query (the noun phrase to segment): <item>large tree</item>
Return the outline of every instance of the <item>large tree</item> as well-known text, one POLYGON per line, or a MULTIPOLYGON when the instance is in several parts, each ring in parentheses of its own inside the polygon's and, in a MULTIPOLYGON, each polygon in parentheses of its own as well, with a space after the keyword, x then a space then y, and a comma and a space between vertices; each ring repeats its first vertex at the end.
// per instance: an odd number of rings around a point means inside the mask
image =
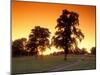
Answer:
POLYGON ((31 32, 29 36, 29 39, 27 43, 27 48, 30 52, 31 53, 34 55, 38 55, 39 49, 41 53, 48 47, 49 47, 49 39, 50 33, 48 29, 46 28, 41 27, 39 26, 35 26, 35 28, 31 30, 31 32))
POLYGON ((78 48, 77 43, 78 45, 78 40, 81 41, 84 37, 84 36, 80 29, 79 28, 79 14, 75 12, 71 11, 71 12, 65 9, 66 10, 63 10, 61 15, 60 16, 57 20, 57 26, 55 27, 57 30, 55 33, 55 35, 52 40, 53 40, 53 44, 58 48, 63 48, 64 49, 65 57, 64 59, 66 60, 68 52, 70 49, 70 48, 74 47, 72 48, 78 48))

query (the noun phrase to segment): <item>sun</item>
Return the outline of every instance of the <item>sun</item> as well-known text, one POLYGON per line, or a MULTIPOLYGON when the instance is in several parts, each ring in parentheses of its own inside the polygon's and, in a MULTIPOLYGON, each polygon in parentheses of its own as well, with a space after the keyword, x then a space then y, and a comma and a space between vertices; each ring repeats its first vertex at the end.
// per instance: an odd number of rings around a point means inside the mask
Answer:
POLYGON ((58 49, 53 46, 50 48, 46 48, 46 50, 42 52, 40 51, 39 50, 39 55, 49 55, 54 53, 61 52, 64 50, 62 49, 58 49))

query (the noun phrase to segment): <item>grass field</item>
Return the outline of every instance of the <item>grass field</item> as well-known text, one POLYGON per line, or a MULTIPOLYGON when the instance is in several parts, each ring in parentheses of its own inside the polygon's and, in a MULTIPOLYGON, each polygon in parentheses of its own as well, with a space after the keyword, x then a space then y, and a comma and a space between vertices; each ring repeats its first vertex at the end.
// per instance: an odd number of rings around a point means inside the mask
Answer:
POLYGON ((68 55, 68 60, 66 61, 63 60, 63 55, 58 55, 56 56, 51 55, 47 56, 44 56, 42 60, 41 57, 38 57, 38 59, 35 59, 35 58, 31 56, 23 57, 16 57, 12 58, 12 67, 11 65, 12 69, 12 73, 14 74, 29 73, 33 73, 46 72, 50 72, 61 71, 65 71, 80 70, 84 70, 95 69, 96 67, 96 61, 95 56, 91 55, 68 55))

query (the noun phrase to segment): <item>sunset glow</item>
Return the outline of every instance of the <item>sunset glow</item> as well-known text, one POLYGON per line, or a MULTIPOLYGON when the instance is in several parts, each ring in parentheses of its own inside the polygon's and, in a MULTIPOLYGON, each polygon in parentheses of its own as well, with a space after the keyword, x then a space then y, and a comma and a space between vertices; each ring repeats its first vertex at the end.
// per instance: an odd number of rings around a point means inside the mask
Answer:
MULTIPOLYGON (((82 41, 82 42, 78 44, 78 47, 81 48, 87 48, 88 53, 90 49, 90 48, 94 46, 95 46, 95 36, 96 34, 95 35, 96 20, 95 22, 96 16, 96 7, 94 6, 86 6, 76 5, 60 4, 41 3, 29 2, 17 2, 13 1, 12 4, 12 40, 13 40, 24 37, 27 38, 28 38, 29 35, 31 31, 31 29, 38 25, 42 27, 45 27, 49 29, 51 33, 52 36, 55 32, 56 31, 55 26, 57 25, 57 21, 56 21, 59 16, 60 16, 63 9, 68 9, 70 11, 74 11, 78 13, 79 13, 79 20, 80 24, 79 27, 82 31, 84 33, 85 37, 82 41)), ((47 50, 43 52, 43 55, 48 55, 53 53, 56 52, 62 51, 63 50, 59 50, 54 47, 51 47, 51 49, 47 48, 47 50)), ((40 54, 41 56, 41 53, 40 54)))
POLYGON ((50 48, 46 48, 46 49, 43 53, 43 54, 39 51, 39 55, 49 55, 55 53, 63 51, 62 49, 58 49, 53 46, 50 48))

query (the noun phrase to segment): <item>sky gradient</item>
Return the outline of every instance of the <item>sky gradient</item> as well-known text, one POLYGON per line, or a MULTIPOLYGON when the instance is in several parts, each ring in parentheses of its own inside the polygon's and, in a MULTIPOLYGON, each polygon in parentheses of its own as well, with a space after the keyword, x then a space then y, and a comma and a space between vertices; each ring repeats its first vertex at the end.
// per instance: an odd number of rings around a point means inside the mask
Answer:
POLYGON ((94 6, 83 6, 77 5, 61 4, 44 3, 28 2, 17 2, 13 1, 12 4, 12 40, 13 40, 24 37, 28 38, 29 35, 32 28, 34 28, 34 26, 39 26, 49 28, 50 32, 51 30, 52 35, 53 35, 55 31, 55 27, 57 24, 57 20, 56 22, 57 18, 61 15, 63 9, 66 9, 70 11, 74 11, 78 13, 79 15, 79 20, 80 24, 79 26, 83 33, 84 33, 85 37, 83 41, 79 44, 79 47, 82 48, 84 47, 88 49, 88 51, 91 47, 95 46, 95 37, 96 33, 95 35, 96 19, 95 21, 96 17, 96 7, 94 6))

